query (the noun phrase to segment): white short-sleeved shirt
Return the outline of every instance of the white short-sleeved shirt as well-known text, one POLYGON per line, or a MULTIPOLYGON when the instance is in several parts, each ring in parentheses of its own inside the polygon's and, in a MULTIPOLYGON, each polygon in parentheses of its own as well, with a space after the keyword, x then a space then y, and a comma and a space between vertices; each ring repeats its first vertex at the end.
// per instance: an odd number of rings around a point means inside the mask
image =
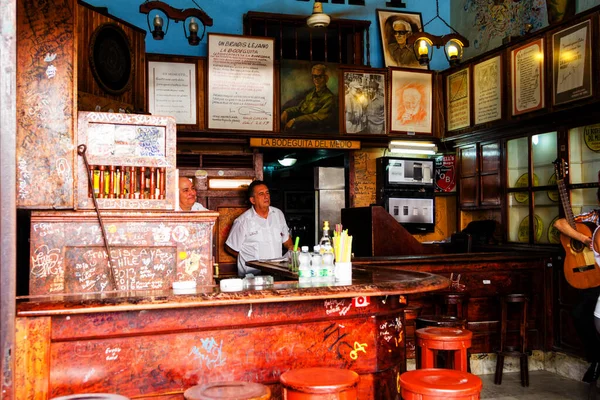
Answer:
POLYGON ((282 244, 289 239, 288 227, 283 213, 278 209, 274 207, 269 207, 269 212, 266 219, 259 216, 252 207, 237 218, 234 222, 226 242, 229 247, 238 253, 237 265, 238 269, 238 276, 244 276, 248 273, 259 273, 260 271, 245 265, 246 261, 271 259, 277 258, 282 256, 282 244))
MULTIPOLYGON (((192 207, 191 210, 192 211, 209 211, 208 209, 204 207, 201 203, 195 202, 192 207)), ((182 210, 178 204, 175 211, 182 211, 182 210)))

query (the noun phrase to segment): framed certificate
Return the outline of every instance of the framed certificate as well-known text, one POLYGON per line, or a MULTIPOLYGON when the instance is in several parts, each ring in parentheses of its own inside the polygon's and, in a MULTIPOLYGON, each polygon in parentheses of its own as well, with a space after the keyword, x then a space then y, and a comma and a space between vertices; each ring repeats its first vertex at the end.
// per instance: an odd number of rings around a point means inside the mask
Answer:
POLYGON ((470 91, 469 68, 465 68, 446 77, 446 98, 447 120, 447 130, 450 131, 470 126, 470 91))
POLYGON ((510 53, 512 101, 512 115, 514 116, 542 109, 545 105, 544 96, 544 39, 540 38, 519 47, 512 49, 510 53))
POLYGON ((197 86, 196 71, 197 67, 196 63, 176 62, 148 61, 148 86, 149 110, 150 114, 164 116, 170 116, 174 117, 178 125, 198 125, 197 102, 197 86))
POLYGON ((591 50, 591 37, 592 31, 591 20, 587 20, 578 24, 552 34, 552 93, 553 105, 559 105, 592 96, 591 61, 592 57, 591 50))
POLYGON ((474 102, 474 123, 477 125, 501 119, 502 115, 502 90, 503 84, 502 61, 502 56, 499 55, 474 65, 473 70, 474 102))

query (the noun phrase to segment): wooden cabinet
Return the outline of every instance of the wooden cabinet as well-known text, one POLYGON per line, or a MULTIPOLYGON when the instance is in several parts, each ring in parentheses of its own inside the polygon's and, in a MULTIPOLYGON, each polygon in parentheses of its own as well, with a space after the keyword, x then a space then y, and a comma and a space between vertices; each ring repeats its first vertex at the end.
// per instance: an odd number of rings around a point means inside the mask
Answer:
POLYGON ((460 208, 497 207, 501 206, 501 151, 499 142, 490 142, 488 143, 478 143, 459 148, 459 158, 460 172, 459 176, 460 208))

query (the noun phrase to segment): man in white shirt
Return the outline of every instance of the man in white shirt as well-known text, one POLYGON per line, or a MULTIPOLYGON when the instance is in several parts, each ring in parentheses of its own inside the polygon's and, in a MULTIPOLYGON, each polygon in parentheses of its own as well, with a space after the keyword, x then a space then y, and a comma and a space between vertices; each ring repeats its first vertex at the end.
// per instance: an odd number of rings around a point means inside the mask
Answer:
POLYGON ((247 261, 272 259, 282 257, 282 245, 290 251, 293 246, 284 215, 279 209, 270 206, 270 196, 269 189, 263 181, 255 180, 249 185, 248 196, 252 207, 239 216, 234 222, 225 244, 228 252, 237 257, 238 275, 242 277, 249 273, 257 274, 261 271, 244 265, 247 261))
POLYGON ((175 211, 209 211, 204 206, 196 201, 196 190, 190 178, 184 177, 180 177, 178 182, 179 186, 179 203, 175 211))

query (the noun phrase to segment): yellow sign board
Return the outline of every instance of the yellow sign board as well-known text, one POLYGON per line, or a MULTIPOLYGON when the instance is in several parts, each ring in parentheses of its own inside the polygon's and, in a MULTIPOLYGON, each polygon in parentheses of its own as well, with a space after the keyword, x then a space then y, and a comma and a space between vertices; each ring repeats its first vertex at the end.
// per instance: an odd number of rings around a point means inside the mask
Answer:
POLYGON ((250 138, 250 147, 290 148, 328 149, 347 150, 357 150, 361 148, 361 144, 360 141, 339 139, 318 139, 296 138, 273 138, 260 137, 256 138, 250 138))

